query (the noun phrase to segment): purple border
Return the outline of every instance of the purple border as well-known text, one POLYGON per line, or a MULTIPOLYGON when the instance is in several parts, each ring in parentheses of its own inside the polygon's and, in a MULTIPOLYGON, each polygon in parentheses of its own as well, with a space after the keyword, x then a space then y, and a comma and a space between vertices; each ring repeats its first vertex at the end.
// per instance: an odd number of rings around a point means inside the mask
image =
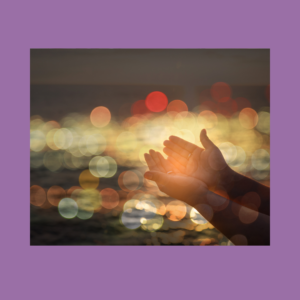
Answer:
POLYGON ((240 299, 254 299, 275 298, 294 299, 293 290, 297 296, 296 285, 297 273, 293 274, 293 267, 299 259, 299 239, 293 232, 297 225, 296 209, 300 205, 293 188, 299 185, 296 158, 300 147, 288 147, 299 133, 292 135, 291 130, 297 127, 298 88, 299 44, 299 19, 297 13, 300 8, 296 1, 281 2, 267 1, 213 1, 209 2, 191 1, 181 5, 179 1, 125 1, 112 1, 103 2, 53 1, 47 3, 36 1, 6 1, 0 7, 1 37, 1 51, 0 62, 1 82, 0 97, 2 106, 1 131, 3 135, 1 151, 4 159, 1 180, 1 288, 0 293, 1 299, 86 299, 98 298, 127 299, 135 298, 152 299, 185 299, 196 296, 203 299, 216 299, 220 297, 240 299), (272 168, 271 247, 90 247, 84 246, 62 247, 29 247, 29 59, 29 48, 267 48, 271 49, 272 153, 272 168))

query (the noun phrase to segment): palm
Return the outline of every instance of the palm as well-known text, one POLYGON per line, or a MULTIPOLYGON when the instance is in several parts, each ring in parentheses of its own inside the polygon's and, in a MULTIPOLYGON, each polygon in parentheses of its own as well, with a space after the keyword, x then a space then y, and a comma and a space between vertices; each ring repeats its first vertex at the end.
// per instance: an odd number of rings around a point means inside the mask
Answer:
POLYGON ((209 148, 204 150, 198 147, 196 148, 192 154, 187 164, 185 174, 196 178, 206 183, 210 187, 218 184, 220 177, 220 171, 225 167, 226 163, 219 149, 216 147, 209 148))
POLYGON ((169 141, 164 142, 165 147, 164 151, 168 156, 168 160, 182 173, 193 177, 202 181, 210 187, 218 184, 222 170, 224 170, 227 165, 220 150, 208 139, 205 132, 201 131, 200 139, 206 149, 201 148, 178 137, 172 136, 169 141))
POLYGON ((150 171, 156 171, 159 176, 158 180, 155 180, 158 186, 161 191, 167 194, 171 197, 184 201, 191 205, 195 205, 197 202, 199 197, 207 192, 207 188, 206 184, 195 178, 187 175, 181 172, 173 166, 168 161, 164 159, 160 153, 150 150, 150 155, 145 153, 145 158, 150 171), (169 175, 168 172, 173 172, 169 175))

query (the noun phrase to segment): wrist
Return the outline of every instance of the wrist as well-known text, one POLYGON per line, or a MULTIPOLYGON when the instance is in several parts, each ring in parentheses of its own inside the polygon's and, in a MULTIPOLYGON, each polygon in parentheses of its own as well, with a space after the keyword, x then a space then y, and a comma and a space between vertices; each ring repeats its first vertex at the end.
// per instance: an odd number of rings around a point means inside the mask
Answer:
POLYGON ((236 179, 237 173, 233 170, 227 165, 226 166, 221 172, 220 175, 220 180, 219 185, 225 189, 226 191, 230 190, 236 179))

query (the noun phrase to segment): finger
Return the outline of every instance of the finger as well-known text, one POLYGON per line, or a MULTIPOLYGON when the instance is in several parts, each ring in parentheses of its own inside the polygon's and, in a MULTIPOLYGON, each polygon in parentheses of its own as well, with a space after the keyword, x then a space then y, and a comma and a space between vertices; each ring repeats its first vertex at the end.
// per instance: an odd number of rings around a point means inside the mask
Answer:
POLYGON ((199 147, 199 149, 195 149, 190 158, 187 164, 186 170, 186 174, 188 175, 192 175, 198 168, 198 164, 201 158, 202 149, 201 151, 199 147))
POLYGON ((177 168, 181 174, 182 173, 185 174, 186 170, 186 168, 176 161, 173 157, 170 156, 166 159, 174 166, 172 167, 176 170, 177 168))
POLYGON ((169 140, 172 142, 176 144, 187 151, 187 152, 191 153, 195 150, 194 149, 198 147, 198 146, 195 145, 180 138, 176 136, 171 136, 170 135, 169 140))
POLYGON ((161 163, 161 162, 157 154, 154 150, 151 149, 149 152, 157 167, 159 171, 164 172, 165 172, 164 168, 161 163))
POLYGON ((165 172, 169 173, 167 172, 174 172, 173 169, 173 167, 171 163, 164 158, 160 152, 157 152, 157 154, 160 160, 161 164, 163 167, 165 171, 165 172))
POLYGON ((183 166, 185 167, 187 165, 188 159, 183 157, 169 148, 165 147, 166 148, 163 148, 164 153, 167 154, 167 155, 172 157, 179 163, 183 166))
POLYGON ((200 133, 200 140, 204 147, 206 149, 210 148, 215 147, 214 143, 208 138, 206 130, 207 129, 203 129, 200 133))
POLYGON ((163 143, 165 147, 169 148, 178 154, 187 159, 188 159, 191 153, 191 152, 188 151, 174 143, 168 140, 165 140, 167 141, 163 141, 165 142, 163 143))
POLYGON ((152 171, 158 170, 158 169, 155 162, 152 158, 148 153, 145 153, 144 155, 145 159, 150 171, 151 171, 154 170, 152 171))
POLYGON ((166 185, 172 181, 172 176, 168 174, 156 171, 149 171, 144 174, 144 177, 149 180, 154 181, 159 185, 161 186, 165 186, 166 185))

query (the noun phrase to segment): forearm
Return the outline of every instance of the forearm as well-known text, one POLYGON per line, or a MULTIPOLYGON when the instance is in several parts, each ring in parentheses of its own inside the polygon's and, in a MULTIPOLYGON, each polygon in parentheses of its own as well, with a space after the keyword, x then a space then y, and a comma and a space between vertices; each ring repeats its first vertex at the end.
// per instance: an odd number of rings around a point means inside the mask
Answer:
POLYGON ((221 185, 226 191, 230 199, 231 200, 241 205, 246 206, 250 204, 254 205, 258 210, 259 212, 269 216, 270 214, 270 188, 259 183, 245 176, 234 171, 229 167, 221 174, 221 185))
POLYGON ((264 214, 249 209, 222 197, 211 192, 208 192, 206 199, 204 201, 203 197, 199 200, 199 204, 195 206, 202 216, 208 220, 212 225, 234 243, 243 245, 245 240, 247 245, 270 245, 270 217, 264 214))

